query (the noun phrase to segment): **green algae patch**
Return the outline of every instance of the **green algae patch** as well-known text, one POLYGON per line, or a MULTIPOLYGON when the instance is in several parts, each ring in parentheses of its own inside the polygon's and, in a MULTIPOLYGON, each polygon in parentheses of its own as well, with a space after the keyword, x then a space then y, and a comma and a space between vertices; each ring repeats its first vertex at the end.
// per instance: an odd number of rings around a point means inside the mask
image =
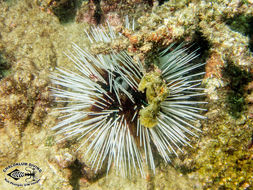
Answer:
POLYGON ((139 83, 138 90, 144 93, 146 90, 146 97, 148 104, 145 108, 141 109, 139 114, 140 116, 140 123, 144 126, 148 128, 150 128, 154 127, 157 123, 157 115, 160 109, 160 105, 162 101, 164 101, 169 94, 169 91, 166 84, 164 80, 162 79, 160 70, 156 67, 151 71, 147 73, 146 73, 139 83))

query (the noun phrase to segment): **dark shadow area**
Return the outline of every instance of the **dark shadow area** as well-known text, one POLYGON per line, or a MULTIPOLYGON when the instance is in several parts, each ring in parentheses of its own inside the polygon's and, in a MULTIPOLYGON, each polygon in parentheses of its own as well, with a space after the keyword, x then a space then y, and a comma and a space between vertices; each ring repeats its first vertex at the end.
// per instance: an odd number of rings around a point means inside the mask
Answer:
POLYGON ((65 2, 53 7, 52 9, 54 13, 58 18, 61 23, 63 24, 74 21, 78 7, 79 9, 81 5, 83 0, 69 0, 65 2))
POLYGON ((69 167, 72 172, 72 177, 71 175, 70 183, 74 190, 79 190, 80 188, 79 181, 82 176, 82 164, 77 160, 69 167))
POLYGON ((239 118, 242 112, 246 109, 245 102, 245 87, 249 82, 253 80, 253 75, 250 73, 246 71, 231 63, 228 63, 228 66, 224 68, 223 73, 224 78, 228 80, 229 82, 228 86, 229 88, 227 96, 227 100, 226 100, 229 107, 229 114, 231 115, 235 118, 239 118))
POLYGON ((96 173, 95 170, 82 163, 77 159, 75 161, 69 168, 72 172, 72 175, 70 179, 70 183, 74 190, 79 190, 80 188, 80 180, 82 179, 86 180, 90 183, 94 183, 95 182, 106 175, 106 168, 107 160, 104 164, 101 170, 98 170, 96 173))
POLYGON ((236 15, 236 16, 232 18, 227 20, 226 23, 231 29, 244 35, 249 37, 250 38, 249 47, 250 51, 253 52, 253 17, 251 16, 240 15, 236 15))
MULTIPOLYGON (((149 6, 153 6, 153 0, 143 0, 147 2, 149 6)), ((159 5, 160 5, 160 1, 161 1, 161 2, 165 0, 161 0, 159 1, 159 5)))
POLYGON ((193 44, 191 46, 190 50, 193 51, 197 49, 198 49, 197 53, 200 55, 203 60, 206 60, 207 59, 209 50, 211 46, 210 45, 207 39, 203 36, 202 32, 198 31, 196 31, 193 37, 193 44))
POLYGON ((5 77, 8 73, 9 68, 10 70, 11 65, 8 63, 7 62, 0 53, 0 80, 5 77))

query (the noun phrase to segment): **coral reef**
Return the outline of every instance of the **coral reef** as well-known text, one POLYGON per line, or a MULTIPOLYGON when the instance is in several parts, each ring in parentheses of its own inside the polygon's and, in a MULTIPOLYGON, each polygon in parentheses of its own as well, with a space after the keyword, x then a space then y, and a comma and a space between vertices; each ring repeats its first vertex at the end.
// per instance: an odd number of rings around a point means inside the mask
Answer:
POLYGON ((16 126, 22 130, 22 128, 28 119, 35 124, 40 125, 43 121, 42 119, 45 115, 47 110, 46 109, 49 105, 49 91, 47 86, 48 82, 44 79, 39 78, 39 75, 34 71, 36 70, 32 63, 27 60, 19 60, 21 61, 14 66, 13 70, 15 70, 14 74, 9 76, 5 78, 1 81, 1 86, 0 90, 1 102, 0 106, 1 114, 4 119, 4 122, 8 120, 14 122, 16 126))
MULTIPOLYGON (((136 32, 126 30, 119 21, 116 22, 118 29, 128 40, 121 39, 121 48, 117 45, 118 43, 110 45, 112 48, 117 50, 127 47, 130 52, 134 52, 142 60, 146 57, 155 55, 156 50, 169 44, 176 41, 178 42, 184 40, 184 41, 193 42, 198 38, 203 38, 200 41, 206 40, 209 45, 210 59, 219 59, 219 67, 227 64, 227 60, 245 69, 245 67, 251 68, 253 60, 248 47, 250 42, 249 37, 241 33, 234 31, 235 25, 232 30, 228 24, 228 23, 238 15, 243 15, 248 18, 252 18, 252 3, 235 1, 229 2, 230 1, 201 2, 199 5, 194 2, 175 1, 169 1, 160 6, 155 2, 152 8, 145 11, 146 13, 138 17, 135 17, 137 15, 130 16, 131 19, 136 18, 136 32)), ((79 11, 80 16, 81 14, 93 15, 86 12, 88 11, 81 8, 79 11)), ((244 31, 249 31, 251 26, 247 23, 244 27, 244 31)), ((207 76, 211 76, 214 71, 212 69, 207 71, 207 76)), ((117 20, 123 20, 123 16, 119 14, 117 20)), ((101 52, 101 44, 97 47, 101 52)), ((87 5, 83 5, 83 7, 88 7, 88 3, 87 5)), ((110 9, 114 12, 114 7, 110 9)), ((208 61, 214 64, 214 60, 212 61, 208 61)), ((82 21, 86 23, 91 21, 82 21)), ((203 46, 207 47, 207 43, 203 46)))
POLYGON ((36 125, 40 126, 42 123, 44 118, 47 113, 47 109, 49 106, 50 101, 48 88, 47 86, 48 82, 44 79, 39 77, 38 73, 36 73, 33 64, 27 60, 20 60, 20 62, 15 64, 14 69, 13 67, 14 72, 0 81, 0 124, 2 128, 1 131, 1 141, 0 145, 1 155, 1 165, 5 165, 7 161, 11 159, 15 160, 15 156, 20 148, 19 146, 21 143, 21 133, 23 132, 27 122, 30 122, 36 125))
POLYGON ((119 0, 92 0, 88 1, 84 1, 81 6, 79 10, 77 12, 76 18, 76 22, 80 23, 81 22, 86 22, 92 24, 98 24, 103 23, 107 20, 112 26, 117 26, 122 25, 122 18, 124 18, 126 14, 127 15, 133 15, 134 13, 135 17, 137 17, 141 15, 143 11, 148 11, 152 10, 150 5, 147 1, 143 0, 132 0, 123 2, 119 0))
MULTIPOLYGON (((204 83, 209 109, 206 115, 209 119, 201 123, 203 133, 198 140, 193 140, 191 148, 182 148, 186 152, 181 155, 179 160, 175 159, 174 168, 160 164, 158 157, 156 161, 157 171, 155 176, 147 176, 146 180, 136 178, 131 181, 117 177, 114 172, 109 173, 107 177, 103 177, 104 171, 98 176, 94 174, 87 162, 82 156, 83 150, 74 155, 73 150, 77 149, 79 144, 57 144, 49 131, 51 126, 55 125, 57 115, 47 115, 50 110, 47 97, 48 74, 57 66, 71 67, 63 53, 70 48, 70 42, 74 42, 85 47, 88 40, 83 33, 83 28, 88 29, 91 23, 97 24, 94 15, 96 7, 93 1, 75 1, 75 5, 68 10, 72 13, 70 19, 76 21, 61 26, 59 19, 65 17, 59 13, 66 8, 63 3, 73 1, 41 0, 32 1, 0 0, 0 50, 2 59, 0 66, 5 68, 6 62, 12 65, 12 73, 1 72, 0 87, 1 91, 0 110, 0 159, 1 167, 5 167, 13 162, 26 160, 39 166, 43 169, 43 175, 39 184, 29 189, 127 189, 131 189, 197 189, 252 189, 252 182, 252 142, 252 116, 253 112, 252 99, 252 78, 243 83, 243 77, 226 76, 226 68, 233 66, 230 71, 242 73, 253 73, 253 65, 252 46, 253 42, 252 23, 253 4, 252 0, 241 1, 235 0, 200 1, 190 0, 151 1, 147 0, 112 1, 100 0, 100 7, 102 13, 100 23, 104 25, 106 18, 123 35, 111 44, 100 44, 90 47, 91 51, 103 53, 112 49, 117 51, 127 49, 134 58, 148 64, 152 63, 158 51, 173 42, 187 41, 201 47, 201 55, 198 62, 206 62, 206 74, 204 83), (238 106, 243 106, 242 112, 236 114, 238 118, 234 118, 229 115, 231 102, 227 100, 232 88, 233 93, 230 100, 236 100, 238 106), (124 15, 129 15, 129 20, 135 19, 135 31, 127 30, 122 24, 124 15), (236 88, 241 82, 242 86, 238 92, 236 88), (243 96, 243 104, 239 103, 243 96), (232 82, 237 85, 231 86, 232 82)), ((3 181, 0 185, 0 189, 10 189, 14 186, 7 186, 3 181)))
POLYGON ((201 141, 196 144, 197 151, 194 153, 187 156, 184 162, 188 162, 189 169, 194 171, 200 178, 204 189, 251 189, 253 182, 252 176, 253 170, 252 166, 253 162, 252 155, 253 157, 253 149, 248 146, 251 142, 251 137, 253 133, 253 123, 252 119, 243 124, 238 125, 227 115, 220 115, 217 113, 212 115, 207 123, 203 127, 203 136, 201 141), (225 119, 221 119, 222 116, 225 119), (207 126, 212 126, 211 128, 207 126))

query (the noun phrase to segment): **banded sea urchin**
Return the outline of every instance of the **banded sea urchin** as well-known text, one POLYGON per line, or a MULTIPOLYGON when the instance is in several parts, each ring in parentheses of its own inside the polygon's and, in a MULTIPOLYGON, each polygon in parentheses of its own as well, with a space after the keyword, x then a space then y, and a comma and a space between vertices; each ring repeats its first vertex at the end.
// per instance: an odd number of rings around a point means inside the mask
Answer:
MULTIPOLYGON (((74 64, 77 71, 75 72, 69 70, 57 68, 58 72, 52 75, 52 81, 55 87, 52 87, 53 96, 59 98, 68 104, 57 110, 63 114, 60 122, 52 130, 57 130, 56 134, 64 134, 68 138, 73 136, 86 137, 85 140, 79 148, 88 142, 87 155, 89 152, 91 165, 98 171, 106 161, 107 173, 113 164, 124 175, 131 174, 131 170, 140 171, 141 175, 145 177, 144 165, 147 164, 155 173, 154 155, 154 151, 158 151, 161 156, 166 162, 170 162, 170 154, 176 154, 176 149, 181 150, 181 146, 189 145, 190 140, 186 134, 197 136, 192 130, 201 131, 192 125, 193 120, 205 118, 198 113, 202 110, 197 104, 207 103, 191 99, 194 97, 203 95, 202 90, 199 86, 201 83, 201 79, 195 79, 204 74, 204 72, 191 72, 205 64, 194 64, 190 63, 197 55, 195 51, 187 55, 187 48, 184 48, 180 45, 172 50, 173 44, 166 49, 157 56, 158 64, 153 66, 148 69, 144 69, 143 65, 138 61, 136 61, 125 51, 118 52, 112 51, 106 55, 99 54, 94 55, 73 43, 73 49, 74 53, 69 52, 67 56, 74 64)), ((108 32, 102 27, 93 27, 90 33, 86 32, 87 36, 91 43, 104 42, 110 42, 118 36, 112 27, 108 24, 108 32)), ((130 28, 128 20, 125 27, 130 28)))

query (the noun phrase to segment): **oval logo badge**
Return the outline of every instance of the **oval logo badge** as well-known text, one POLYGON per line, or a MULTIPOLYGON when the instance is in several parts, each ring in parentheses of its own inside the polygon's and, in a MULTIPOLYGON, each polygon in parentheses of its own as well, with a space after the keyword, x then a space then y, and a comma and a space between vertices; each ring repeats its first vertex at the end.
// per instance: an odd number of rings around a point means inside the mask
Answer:
POLYGON ((5 174, 5 181, 8 183, 12 184, 12 185, 21 187, 22 186, 28 186, 33 185, 39 182, 40 180, 42 170, 37 166, 33 164, 29 163, 21 162, 23 163, 15 163, 4 168, 3 171, 5 174))

